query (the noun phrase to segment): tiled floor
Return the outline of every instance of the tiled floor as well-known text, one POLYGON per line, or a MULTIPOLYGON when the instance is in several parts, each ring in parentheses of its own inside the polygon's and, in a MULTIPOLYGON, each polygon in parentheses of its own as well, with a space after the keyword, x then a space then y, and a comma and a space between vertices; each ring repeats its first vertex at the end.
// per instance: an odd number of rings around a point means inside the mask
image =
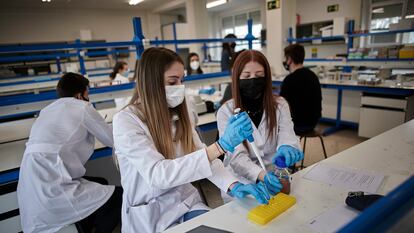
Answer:
MULTIPOLYGON (((358 137, 356 130, 348 129, 344 129, 330 135, 323 137, 326 150, 328 157, 336 154, 366 140, 365 138, 358 137)), ((308 138, 307 141, 305 155, 304 165, 308 166, 321 160, 324 158, 321 144, 319 138, 308 138)), ((211 208, 215 208, 223 204, 220 194, 220 192, 213 184, 208 181, 203 181, 203 189, 205 193, 208 204, 211 208)), ((319 125, 316 127, 322 130, 330 126, 328 125, 319 125)), ((303 139, 302 141, 302 147, 303 145, 303 139)))

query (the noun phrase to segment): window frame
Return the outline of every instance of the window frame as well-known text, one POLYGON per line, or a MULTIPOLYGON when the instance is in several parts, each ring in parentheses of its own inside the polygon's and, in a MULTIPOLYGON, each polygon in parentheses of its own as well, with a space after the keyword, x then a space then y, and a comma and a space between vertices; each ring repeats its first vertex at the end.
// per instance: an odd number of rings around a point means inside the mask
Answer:
MULTIPOLYGON (((401 19, 405 19, 407 12, 408 4, 408 0, 388 0, 386 1, 373 3, 372 0, 370 0, 369 3, 368 12, 364 13, 368 14, 367 21, 368 21, 366 25, 368 31, 370 31, 371 30, 372 12, 374 8, 381 7, 390 6, 388 5, 402 4, 402 6, 401 19)), ((400 45, 402 44, 403 36, 399 34, 394 35, 396 36, 395 42, 383 43, 372 43, 372 39, 371 36, 366 39, 367 44, 369 48, 381 47, 385 46, 400 45)))

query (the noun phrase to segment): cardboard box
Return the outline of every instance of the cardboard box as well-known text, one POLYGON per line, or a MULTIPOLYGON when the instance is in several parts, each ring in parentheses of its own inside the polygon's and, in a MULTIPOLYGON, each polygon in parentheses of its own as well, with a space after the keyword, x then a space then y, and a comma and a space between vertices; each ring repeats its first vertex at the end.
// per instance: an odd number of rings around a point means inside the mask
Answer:
POLYGON ((344 17, 336 17, 338 18, 334 18, 333 30, 332 35, 335 36, 340 36, 345 34, 346 18, 344 17))
POLYGON ((405 59, 414 58, 414 46, 407 46, 405 47, 400 49, 399 52, 399 58, 401 59, 405 59))
POLYGON ((332 36, 332 29, 327 29, 329 30, 323 30, 322 33, 322 37, 328 37, 332 36))

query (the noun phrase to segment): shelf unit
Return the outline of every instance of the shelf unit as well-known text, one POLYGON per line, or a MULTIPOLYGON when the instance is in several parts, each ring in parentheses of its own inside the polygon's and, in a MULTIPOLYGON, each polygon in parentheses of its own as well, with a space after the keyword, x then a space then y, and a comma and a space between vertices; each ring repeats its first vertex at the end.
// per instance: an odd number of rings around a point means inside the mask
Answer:
MULTIPOLYGON (((305 59, 305 65, 311 65, 342 66, 379 66, 388 67, 388 66, 397 68, 402 67, 406 68, 414 66, 414 58, 404 59, 379 58, 371 59, 359 59, 337 58, 333 59, 323 58, 312 58, 308 59, 305 59)), ((286 39, 290 43, 298 43, 311 42, 316 40, 327 41, 344 40, 347 45, 347 56, 349 53, 349 49, 353 47, 353 39, 360 37, 368 37, 373 36, 394 34, 414 32, 414 29, 407 29, 405 30, 397 30, 381 32, 363 33, 349 33, 342 36, 319 37, 307 38, 294 38, 290 37, 286 39)))

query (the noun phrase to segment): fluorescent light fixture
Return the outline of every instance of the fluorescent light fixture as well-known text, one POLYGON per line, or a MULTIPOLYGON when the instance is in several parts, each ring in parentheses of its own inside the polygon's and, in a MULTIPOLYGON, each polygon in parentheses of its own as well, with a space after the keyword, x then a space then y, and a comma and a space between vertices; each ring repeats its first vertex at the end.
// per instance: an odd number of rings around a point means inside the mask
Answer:
POLYGON ((42 0, 42 2, 46 2, 50 3, 52 1, 50 0, 42 0))
POLYGON ((376 9, 375 9, 371 12, 376 13, 384 13, 384 8, 378 8, 376 9))
POLYGON ((129 0, 129 5, 136 5, 144 1, 145 0, 129 0))
POLYGON ((413 18, 414 18, 414 15, 409 15, 405 16, 406 19, 413 18))
POLYGON ((212 8, 217 6, 222 5, 228 2, 226 1, 228 0, 214 0, 216 1, 208 2, 206 5, 206 7, 207 9, 212 8))

